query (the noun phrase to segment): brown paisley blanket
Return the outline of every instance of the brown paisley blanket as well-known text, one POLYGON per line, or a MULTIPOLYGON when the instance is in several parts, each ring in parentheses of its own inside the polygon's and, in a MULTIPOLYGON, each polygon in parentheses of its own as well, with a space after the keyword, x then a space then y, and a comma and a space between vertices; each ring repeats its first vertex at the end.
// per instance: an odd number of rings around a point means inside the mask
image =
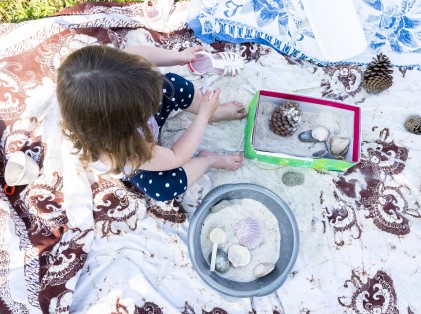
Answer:
MULTIPOLYGON (((155 45, 171 49, 179 49, 200 43, 185 25, 189 2, 174 5, 167 27, 159 32, 147 28, 140 4, 86 4, 67 9, 54 17, 20 23, 0 25, 0 96, 1 134, 0 182, 4 185, 4 168, 10 153, 21 149, 37 161, 42 173, 31 185, 18 187, 12 195, 0 194, 0 313, 289 313, 421 313, 421 280, 420 266, 421 244, 420 176, 421 170, 421 137, 404 131, 403 123, 409 114, 421 114, 420 97, 421 71, 394 68, 394 86, 380 95, 369 95, 361 88, 362 67, 355 65, 321 67, 284 57, 269 48, 251 43, 240 45, 218 43, 204 47, 208 50, 231 50, 242 54, 247 59, 244 71, 235 78, 221 78, 212 84, 223 87, 222 100, 236 99, 248 104, 257 89, 291 92, 339 100, 360 106, 362 111, 362 161, 344 173, 315 171, 311 169, 281 167, 248 160, 238 172, 209 171, 178 200, 170 203, 155 203, 119 180, 85 171, 60 131, 55 89, 56 71, 60 63, 71 51, 87 45, 104 44, 121 47, 139 44, 155 45), (223 183, 254 183, 271 189, 287 202, 297 219, 301 241, 298 259, 287 280, 279 290, 265 297, 238 299, 223 295, 208 287, 194 271, 188 255, 186 240, 190 217, 207 192, 223 183), (301 172, 306 179, 302 185, 290 187, 283 184, 281 177, 287 171, 301 172)), ((242 151, 244 120, 210 123, 200 148, 216 151, 242 151)), ((177 113, 168 121, 161 138, 163 145, 171 145, 189 125, 192 117, 187 113, 177 113)), ((193 79, 184 67, 175 67, 169 70, 193 79)), ((195 79, 198 88, 211 84, 206 79, 195 79)))

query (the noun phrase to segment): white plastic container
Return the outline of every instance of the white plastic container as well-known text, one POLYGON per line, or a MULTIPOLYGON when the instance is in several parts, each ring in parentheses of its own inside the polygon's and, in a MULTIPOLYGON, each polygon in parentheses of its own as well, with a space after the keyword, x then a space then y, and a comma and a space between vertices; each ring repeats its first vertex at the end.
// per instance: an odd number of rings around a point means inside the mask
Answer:
POLYGON ((26 185, 31 183, 38 177, 39 173, 39 167, 36 161, 21 151, 18 151, 11 154, 6 165, 4 177, 7 185, 12 186, 26 185))
POLYGON ((346 60, 356 56, 364 52, 367 46, 366 38, 354 5, 352 0, 302 0, 305 12, 322 54, 329 62, 334 62, 346 60))

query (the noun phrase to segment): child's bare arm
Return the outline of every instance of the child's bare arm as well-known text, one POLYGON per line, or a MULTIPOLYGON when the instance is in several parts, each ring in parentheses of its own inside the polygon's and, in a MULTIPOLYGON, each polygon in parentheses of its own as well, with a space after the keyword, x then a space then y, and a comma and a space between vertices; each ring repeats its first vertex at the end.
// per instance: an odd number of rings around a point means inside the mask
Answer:
POLYGON ((140 166, 144 170, 158 171, 161 170, 168 170, 180 167, 190 160, 198 147, 202 138, 209 120, 219 104, 219 98, 220 90, 216 89, 212 94, 209 90, 205 93, 199 106, 199 110, 194 120, 184 133, 171 148, 167 148, 156 145, 154 148, 154 157, 149 161, 140 166))
POLYGON ((152 46, 137 45, 130 47, 124 49, 124 51, 130 53, 138 55, 143 57, 149 61, 156 66, 167 66, 184 65, 190 62, 195 60, 194 52, 204 50, 202 46, 198 46, 190 47, 180 52, 179 51, 171 50, 164 49, 152 46))

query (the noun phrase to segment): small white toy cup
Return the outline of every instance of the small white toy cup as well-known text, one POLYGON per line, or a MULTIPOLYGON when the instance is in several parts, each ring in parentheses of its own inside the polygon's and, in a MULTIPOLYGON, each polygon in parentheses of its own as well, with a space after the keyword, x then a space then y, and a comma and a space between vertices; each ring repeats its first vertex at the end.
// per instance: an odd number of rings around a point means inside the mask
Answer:
POLYGON ((4 177, 7 185, 12 187, 13 186, 26 185, 31 183, 38 177, 40 169, 36 161, 20 150, 11 154, 6 165, 5 170, 4 177))

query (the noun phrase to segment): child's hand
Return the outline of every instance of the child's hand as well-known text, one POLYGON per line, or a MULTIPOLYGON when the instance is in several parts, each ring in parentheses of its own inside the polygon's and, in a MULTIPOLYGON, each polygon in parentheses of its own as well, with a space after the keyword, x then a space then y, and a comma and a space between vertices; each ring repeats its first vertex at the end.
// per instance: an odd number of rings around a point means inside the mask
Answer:
POLYGON ((201 46, 192 46, 194 47, 190 47, 180 52, 179 53, 179 58, 178 65, 184 65, 188 63, 196 60, 194 53, 198 51, 202 51, 205 49, 201 46))
POLYGON ((199 115, 203 116, 209 120, 218 107, 220 103, 219 98, 220 93, 220 89, 218 88, 214 88, 216 89, 208 89, 204 94, 200 102, 199 106, 198 115, 199 115))

